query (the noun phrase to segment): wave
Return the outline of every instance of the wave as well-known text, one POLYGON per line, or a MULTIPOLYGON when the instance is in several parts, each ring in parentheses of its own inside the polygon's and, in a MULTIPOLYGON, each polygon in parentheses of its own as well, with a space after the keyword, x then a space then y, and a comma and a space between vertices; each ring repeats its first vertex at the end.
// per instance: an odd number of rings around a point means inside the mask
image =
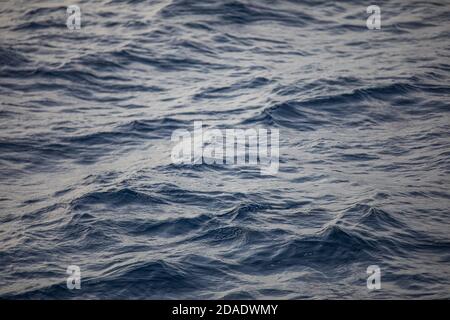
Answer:
POLYGON ((396 298, 407 299, 448 298, 450 283, 445 269, 450 261, 448 227, 449 121, 448 5, 432 2, 396 0, 382 3, 382 30, 367 30, 365 6, 361 1, 303 1, 253 2, 240 0, 190 1, 102 0, 95 7, 79 2, 82 14, 81 31, 69 31, 65 26, 66 6, 27 2, 22 7, 6 1, 0 10, 4 17, 0 47, 0 175, 2 182, 0 189, 0 298, 5 299, 78 299, 82 298, 139 299, 277 299, 396 298), (259 167, 220 165, 178 165, 171 162, 171 134, 178 129, 193 130, 193 121, 203 121, 206 127, 224 129, 279 128, 280 164, 278 175, 261 176, 259 167), (378 265, 382 271, 382 287, 389 290, 367 291, 367 266, 378 265), (69 264, 81 268, 81 290, 68 290, 65 283, 69 264))

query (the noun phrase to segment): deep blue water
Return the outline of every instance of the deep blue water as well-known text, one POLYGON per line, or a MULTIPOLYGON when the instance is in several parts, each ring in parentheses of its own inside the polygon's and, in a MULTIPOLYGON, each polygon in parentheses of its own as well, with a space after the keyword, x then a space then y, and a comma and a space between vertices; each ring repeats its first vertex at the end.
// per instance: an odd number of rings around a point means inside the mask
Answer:
POLYGON ((449 232, 450 178, 450 1, 380 1, 382 30, 367 30, 367 1, 132 1, 104 0, 100 1, 1 1, 0 7, 0 298, 76 299, 81 298, 264 298, 313 299, 336 298, 450 298, 450 236, 449 232), (280 167, 277 175, 261 176, 258 168, 214 165, 178 166, 171 163, 171 133, 178 128, 192 130, 194 120, 201 120, 208 127, 237 128, 274 127, 280 130, 280 167), (77 3, 82 11, 81 30, 70 32, 66 26, 66 6, 77 3), (66 289, 66 269, 70 264, 81 267, 81 290, 66 289), (368 291, 366 284, 368 265, 381 267, 381 290, 368 291))

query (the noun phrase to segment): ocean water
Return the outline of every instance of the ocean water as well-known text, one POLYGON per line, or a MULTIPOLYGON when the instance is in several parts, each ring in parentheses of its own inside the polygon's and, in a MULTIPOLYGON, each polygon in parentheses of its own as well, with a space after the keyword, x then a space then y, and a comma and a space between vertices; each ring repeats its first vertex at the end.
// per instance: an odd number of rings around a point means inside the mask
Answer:
POLYGON ((450 236, 449 221, 450 189, 450 1, 375 1, 381 7, 381 31, 366 28, 368 1, 248 1, 240 0, 192 1, 183 0, 28 1, 0 1, 0 299, 83 299, 87 298, 164 299, 385 299, 394 298, 411 299, 450 298, 450 236), (280 164, 278 174, 262 177, 258 168, 223 165, 176 165, 171 162, 171 133, 177 129, 193 130, 193 121, 202 121, 207 128, 278 128, 280 133, 280 164), (81 8, 81 30, 71 32, 66 26, 66 8, 73 3, 81 8), (368 290, 366 269, 369 265, 380 266, 381 290, 368 290), (66 283, 68 265, 80 266, 81 289, 68 290, 66 283))

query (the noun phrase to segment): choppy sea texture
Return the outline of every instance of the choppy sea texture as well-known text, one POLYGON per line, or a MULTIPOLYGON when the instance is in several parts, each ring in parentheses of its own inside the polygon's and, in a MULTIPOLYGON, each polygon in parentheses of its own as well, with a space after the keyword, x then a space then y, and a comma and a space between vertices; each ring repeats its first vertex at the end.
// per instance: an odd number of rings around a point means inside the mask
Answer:
POLYGON ((179 298, 250 298, 325 299, 450 298, 450 236, 449 232, 450 172, 450 1, 376 1, 381 8, 382 30, 367 30, 367 1, 104 1, 77 1, 82 13, 81 31, 71 33, 66 26, 66 8, 72 1, 1 1, 0 6, 0 298, 17 299, 143 298, 152 299, 179 298), (179 166, 171 164, 171 133, 176 129, 193 130, 193 120, 202 120, 207 128, 278 128, 280 132, 280 170, 276 176, 261 176, 259 168, 213 165, 179 166), (382 290, 368 291, 366 269, 370 264, 381 267, 382 290), (70 264, 81 267, 81 290, 66 289, 66 269, 70 264))

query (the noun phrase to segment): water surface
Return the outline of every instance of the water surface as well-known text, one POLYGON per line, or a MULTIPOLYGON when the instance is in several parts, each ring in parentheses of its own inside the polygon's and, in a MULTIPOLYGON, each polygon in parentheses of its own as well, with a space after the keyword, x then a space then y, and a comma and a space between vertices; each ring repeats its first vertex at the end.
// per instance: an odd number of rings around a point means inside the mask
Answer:
POLYGON ((449 31, 450 1, 378 1, 382 15, 382 30, 367 30, 366 1, 132 1, 77 1, 82 13, 82 30, 71 32, 66 27, 66 9, 71 1, 1 1, 0 7, 0 297, 34 299, 125 298, 258 299, 409 298, 450 298, 450 241, 448 217, 450 200, 450 59, 449 31), (280 169, 276 176, 261 176, 259 168, 214 165, 178 166, 171 163, 171 133, 177 129, 192 130, 196 119, 211 128, 278 128, 280 132, 280 169), (66 269, 70 264, 81 267, 82 289, 70 291, 66 287, 66 269), (381 267, 382 290, 369 291, 366 285, 368 265, 381 267))

